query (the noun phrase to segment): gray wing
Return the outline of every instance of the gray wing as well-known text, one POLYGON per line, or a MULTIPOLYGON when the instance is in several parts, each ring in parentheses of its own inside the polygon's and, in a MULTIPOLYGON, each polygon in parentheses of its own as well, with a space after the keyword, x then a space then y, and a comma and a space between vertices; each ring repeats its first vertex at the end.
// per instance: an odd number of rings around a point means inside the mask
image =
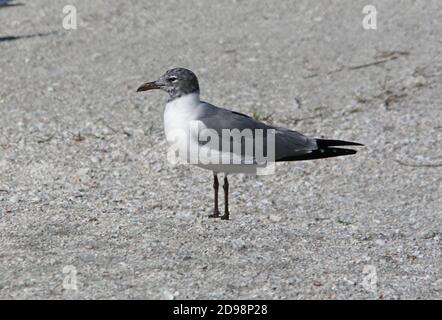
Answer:
MULTIPOLYGON (((216 131, 221 138, 222 134, 222 129, 228 129, 230 130, 237 129, 241 131, 245 129, 251 129, 254 133, 256 129, 263 129, 264 133, 269 129, 275 129, 275 160, 286 158, 286 157, 302 155, 309 153, 317 148, 316 140, 305 136, 295 131, 284 128, 271 126, 258 121, 244 114, 217 107, 203 101, 200 107, 198 119, 208 128, 216 131)), ((264 144, 266 143, 266 139, 264 139, 264 144)))

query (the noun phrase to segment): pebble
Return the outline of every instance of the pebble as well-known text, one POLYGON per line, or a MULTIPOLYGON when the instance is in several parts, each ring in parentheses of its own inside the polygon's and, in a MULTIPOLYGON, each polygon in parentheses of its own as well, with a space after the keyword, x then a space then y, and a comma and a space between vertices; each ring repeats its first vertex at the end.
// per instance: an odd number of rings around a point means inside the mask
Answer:
POLYGON ((269 219, 273 222, 277 222, 281 221, 282 218, 281 217, 277 215, 271 214, 269 217, 269 219))
POLYGON ((437 291, 442 291, 442 278, 441 278, 437 280, 433 283, 433 285, 437 291))
POLYGON ((436 233, 434 231, 430 230, 424 230, 418 233, 418 238, 425 239, 430 239, 435 237, 436 235, 436 233))
POLYGON ((385 245, 385 241, 381 239, 377 239, 376 241, 375 239, 375 244, 381 246, 385 245))
POLYGON ((8 200, 12 203, 16 203, 20 200, 18 196, 17 195, 15 195, 13 196, 8 200))
POLYGON ((31 199, 32 204, 33 203, 37 203, 41 201, 41 198, 39 197, 35 197, 31 199))
POLYGON ((414 87, 419 87, 423 86, 427 83, 427 79, 424 77, 420 75, 415 77, 410 77, 405 80, 404 81, 403 83, 405 87, 409 88, 414 87))
POLYGON ((175 297, 174 296, 168 289, 163 289, 162 294, 164 299, 167 300, 174 300, 175 297))
POLYGON ((77 170, 76 174, 81 177, 86 176, 88 173, 90 169, 88 168, 81 168, 77 170))

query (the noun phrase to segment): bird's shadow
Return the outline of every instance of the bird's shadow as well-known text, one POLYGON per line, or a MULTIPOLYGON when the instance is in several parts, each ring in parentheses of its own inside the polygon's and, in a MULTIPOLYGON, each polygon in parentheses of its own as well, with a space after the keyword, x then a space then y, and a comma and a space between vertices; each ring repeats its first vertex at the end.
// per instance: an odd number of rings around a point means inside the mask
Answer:
MULTIPOLYGON (((42 37, 57 33, 54 31, 50 32, 44 33, 37 33, 28 35, 14 36, 0 36, 0 43, 4 42, 8 42, 23 39, 25 39, 37 37, 42 37)), ((10 7, 22 6, 25 4, 21 3, 9 3, 14 0, 0 0, 0 9, 10 7)))
POLYGON ((29 35, 15 36, 6 36, 0 37, 0 43, 5 42, 16 41, 16 40, 33 38, 36 37, 42 37, 51 35, 57 33, 54 31, 52 32, 42 33, 38 33, 29 35))
POLYGON ((0 9, 10 7, 22 6, 25 4, 21 3, 9 3, 13 1, 14 0, 0 0, 0 9))
MULTIPOLYGON (((19 6, 23 6, 25 4, 21 3, 11 3, 10 4, 11 0, 0 0, 0 9, 6 8, 19 6)), ((0 42, 4 42, 17 40, 23 38, 28 38, 31 36, 3 36, 5 37, 0 37, 0 42)))

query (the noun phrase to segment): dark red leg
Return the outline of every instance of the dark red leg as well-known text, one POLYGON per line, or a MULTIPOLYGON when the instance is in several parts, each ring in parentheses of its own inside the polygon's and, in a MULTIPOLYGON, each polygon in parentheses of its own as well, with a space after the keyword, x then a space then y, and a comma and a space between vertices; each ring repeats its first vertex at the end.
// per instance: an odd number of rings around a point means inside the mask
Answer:
POLYGON ((224 192, 224 196, 225 208, 224 215, 221 216, 221 219, 224 220, 229 220, 229 205, 228 198, 229 184, 226 176, 225 175, 224 180, 223 188, 224 192))
POLYGON ((214 174, 214 181, 213 185, 214 191, 214 210, 213 214, 209 215, 210 218, 216 218, 220 217, 220 213, 218 207, 218 196, 219 184, 217 174, 214 174))

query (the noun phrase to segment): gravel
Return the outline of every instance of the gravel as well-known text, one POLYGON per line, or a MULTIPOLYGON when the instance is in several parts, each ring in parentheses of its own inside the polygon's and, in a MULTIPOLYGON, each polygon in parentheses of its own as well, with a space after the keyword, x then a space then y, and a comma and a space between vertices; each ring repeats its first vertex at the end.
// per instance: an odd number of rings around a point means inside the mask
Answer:
POLYGON ((225 299, 442 299, 442 121, 442 2, 418 0, 401 2, 371 1, 378 11, 377 31, 362 29, 364 1, 214 1, 159 1, 68 1, 77 8, 78 29, 66 30, 62 27, 64 0, 19 1, 24 5, 0 7, 0 299, 225 299), (136 88, 144 81, 156 79, 165 69, 178 66, 188 67, 199 75, 203 98, 218 105, 262 117, 313 136, 352 140, 366 144, 356 156, 279 165, 275 175, 254 178, 240 175, 231 177, 231 221, 208 220, 212 204, 211 173, 193 167, 169 165, 165 158, 167 150, 163 134, 162 113, 166 98, 164 93, 135 94, 136 88))

